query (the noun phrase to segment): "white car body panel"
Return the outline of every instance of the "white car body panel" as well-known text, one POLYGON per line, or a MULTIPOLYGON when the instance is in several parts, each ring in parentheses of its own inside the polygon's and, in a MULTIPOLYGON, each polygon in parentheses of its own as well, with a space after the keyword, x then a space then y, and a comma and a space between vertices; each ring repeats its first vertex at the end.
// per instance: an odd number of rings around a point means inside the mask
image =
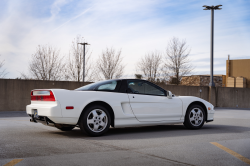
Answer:
POLYGON ((114 127, 126 127, 139 126, 158 125, 167 124, 182 123, 184 122, 185 114, 189 105, 194 102, 200 102, 204 104, 207 110, 207 115, 207 120, 213 120, 214 110, 213 105, 206 101, 202 99, 196 97, 188 96, 176 96, 171 99, 165 96, 159 96, 145 95, 133 94, 114 92, 92 91, 81 91, 58 89, 48 89, 52 91, 55 97, 56 101, 31 101, 31 104, 26 107, 27 114, 33 114, 33 110, 37 110, 39 116, 46 116, 54 122, 60 124, 64 124, 77 125, 80 116, 85 107, 92 102, 99 101, 107 103, 113 109, 114 115, 114 127), (66 109, 67 106, 73 106, 75 109, 66 109), (212 110, 208 110, 209 106, 212 110))
MULTIPOLYGON (((200 102, 204 104, 206 108, 207 112, 207 120, 213 120, 213 116, 215 111, 214 108, 214 106, 210 103, 205 100, 202 99, 197 97, 189 96, 180 96, 178 97, 182 100, 183 104, 183 110, 185 110, 185 113, 187 109, 190 104, 194 102, 200 102), (208 107, 212 108, 210 109, 212 110, 208 110, 208 107)), ((185 115, 184 113, 181 119, 184 121, 185 117, 185 115)))
POLYGON ((170 99, 165 96, 156 96, 148 95, 132 94, 128 94, 130 100, 130 104, 134 114, 139 121, 142 122, 152 122, 169 121, 173 121, 180 120, 183 113, 182 110, 182 102, 178 97, 170 99))

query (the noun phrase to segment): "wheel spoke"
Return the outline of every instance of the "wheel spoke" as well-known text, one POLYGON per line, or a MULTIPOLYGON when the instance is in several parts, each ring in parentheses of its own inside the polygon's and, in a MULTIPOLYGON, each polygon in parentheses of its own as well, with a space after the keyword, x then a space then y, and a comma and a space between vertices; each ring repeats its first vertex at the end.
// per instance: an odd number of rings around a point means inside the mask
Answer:
POLYGON ((199 109, 197 112, 198 115, 202 114, 201 110, 199 109))
POLYGON ((99 115, 101 119, 101 120, 105 117, 107 116, 102 112, 102 113, 103 114, 99 115))
POLYGON ((190 117, 190 121, 194 121, 195 120, 194 117, 190 117))
POLYGON ((198 120, 195 120, 195 125, 198 125, 198 120))
POLYGON ((92 113, 94 118, 95 117, 99 115, 97 113, 96 110, 93 110, 92 113))
POLYGON ((101 121, 100 126, 104 127, 106 124, 105 122, 101 121))
POLYGON ((102 122, 98 124, 103 127, 107 124, 105 122, 101 121, 102 122))
POLYGON ((99 125, 94 124, 94 126, 93 130, 96 131, 98 130, 99 126, 99 125))
POLYGON ((193 113, 193 115, 197 113, 195 112, 194 108, 191 112, 193 113))
POLYGON ((94 124, 94 119, 87 119, 87 124, 94 124))
POLYGON ((202 121, 203 119, 204 118, 199 116, 199 118, 198 119, 202 121))

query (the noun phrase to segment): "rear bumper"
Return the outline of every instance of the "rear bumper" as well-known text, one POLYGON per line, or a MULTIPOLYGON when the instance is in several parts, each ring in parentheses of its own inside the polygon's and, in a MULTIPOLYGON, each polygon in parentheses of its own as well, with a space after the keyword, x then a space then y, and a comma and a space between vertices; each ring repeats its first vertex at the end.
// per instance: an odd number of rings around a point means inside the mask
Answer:
POLYGON ((48 119, 54 123, 55 124, 65 124, 76 125, 78 121, 78 118, 74 118, 70 117, 70 118, 62 116, 61 106, 60 106, 59 102, 46 102, 43 101, 39 102, 33 102, 29 105, 26 106, 26 113, 31 116, 31 120, 35 120, 37 121, 35 122, 40 122, 39 119, 32 119, 33 116, 34 118, 34 110, 37 110, 38 116, 42 118, 43 119, 41 123, 48 125, 44 121, 48 119), (48 118, 44 120, 43 117, 44 117, 48 118))
POLYGON ((26 106, 26 111, 27 113, 31 118, 30 122, 41 123, 45 125, 51 124, 55 124, 54 120, 53 119, 57 117, 57 118, 61 118, 62 116, 60 104, 57 102, 46 102, 42 101, 40 102, 35 101, 37 102, 32 102, 31 104, 26 106), (39 118, 34 118, 34 110, 37 110, 37 115, 38 113, 39 118))
POLYGON ((30 122, 39 123, 40 123, 47 126, 55 127, 60 128, 58 129, 65 127, 74 126, 76 125, 63 124, 59 124, 52 121, 52 120, 45 116, 39 116, 39 118, 35 117, 33 117, 35 116, 31 114, 27 114, 31 117, 30 122))
POLYGON ((26 110, 27 114, 32 114, 30 115, 34 114, 34 110, 37 110, 39 116, 54 117, 62 117, 62 115, 61 108, 59 102, 46 102, 40 101, 42 102, 33 102, 29 105, 26 106, 26 110))

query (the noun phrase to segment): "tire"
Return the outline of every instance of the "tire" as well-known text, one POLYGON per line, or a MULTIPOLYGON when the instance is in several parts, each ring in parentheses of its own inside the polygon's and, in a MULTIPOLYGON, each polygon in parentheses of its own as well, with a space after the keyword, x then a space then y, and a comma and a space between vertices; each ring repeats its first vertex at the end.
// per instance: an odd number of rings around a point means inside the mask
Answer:
POLYGON ((204 124, 206 117, 205 110, 199 105, 192 105, 187 111, 185 117, 184 126, 189 129, 200 129, 204 124))
POLYGON ((62 131, 70 131, 76 126, 67 126, 59 125, 61 126, 57 126, 55 127, 62 131))
POLYGON ((96 105, 94 106, 88 107, 83 113, 80 119, 79 124, 80 129, 84 132, 90 136, 100 136, 107 132, 109 129, 111 122, 111 117, 109 111, 104 107, 100 105, 96 105))

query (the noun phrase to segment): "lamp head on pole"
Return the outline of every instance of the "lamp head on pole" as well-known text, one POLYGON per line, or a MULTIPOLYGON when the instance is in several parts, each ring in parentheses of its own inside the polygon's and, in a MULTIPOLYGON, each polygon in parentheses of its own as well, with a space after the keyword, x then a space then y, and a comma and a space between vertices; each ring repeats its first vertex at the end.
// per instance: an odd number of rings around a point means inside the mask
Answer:
POLYGON ((77 44, 84 45, 91 45, 88 43, 79 43, 77 44))
POLYGON ((214 5, 210 6, 205 5, 202 7, 206 7, 202 10, 212 10, 210 9, 217 10, 221 10, 223 8, 218 8, 222 6, 223 5, 219 5, 213 6, 214 5))

